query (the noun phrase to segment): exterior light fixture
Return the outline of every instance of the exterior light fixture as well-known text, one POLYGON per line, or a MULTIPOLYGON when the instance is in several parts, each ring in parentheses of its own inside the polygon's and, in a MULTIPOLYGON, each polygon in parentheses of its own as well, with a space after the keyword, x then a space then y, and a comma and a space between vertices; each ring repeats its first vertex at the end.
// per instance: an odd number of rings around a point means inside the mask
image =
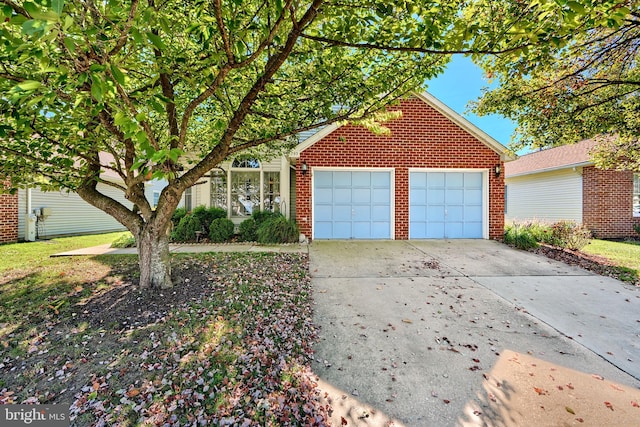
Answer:
POLYGON ((308 168, 306 161, 304 161, 301 166, 301 169, 302 175, 306 175, 307 174, 308 168))
POLYGON ((502 171, 501 165, 499 164, 495 166, 495 176, 498 177, 499 177, 502 171))

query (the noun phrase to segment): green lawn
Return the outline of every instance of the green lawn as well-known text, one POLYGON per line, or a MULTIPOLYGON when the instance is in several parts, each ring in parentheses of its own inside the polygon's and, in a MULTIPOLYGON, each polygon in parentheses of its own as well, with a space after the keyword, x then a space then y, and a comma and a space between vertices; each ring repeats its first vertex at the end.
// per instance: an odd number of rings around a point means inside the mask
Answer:
POLYGON ((42 267, 54 264, 56 265, 65 260, 55 260, 48 258, 53 254, 78 249, 110 243, 123 234, 123 232, 59 238, 45 241, 30 242, 0 245, 0 273, 12 269, 21 269, 27 267, 32 267, 36 265, 42 267))
POLYGON ((627 268, 635 271, 640 274, 640 242, 634 242, 630 241, 626 242, 601 240, 597 239, 593 239, 590 244, 584 247, 581 251, 586 253, 605 257, 612 261, 618 266, 627 268))

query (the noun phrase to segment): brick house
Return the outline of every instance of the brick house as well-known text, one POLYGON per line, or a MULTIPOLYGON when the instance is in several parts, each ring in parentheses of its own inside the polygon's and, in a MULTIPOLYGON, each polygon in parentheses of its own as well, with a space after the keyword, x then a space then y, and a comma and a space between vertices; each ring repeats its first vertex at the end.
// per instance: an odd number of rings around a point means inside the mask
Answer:
POLYGON ((363 127, 353 125, 331 126, 300 136, 301 143, 287 156, 262 162, 255 159, 232 159, 213 170, 200 182, 186 193, 183 202, 187 209, 200 205, 221 207, 228 210, 230 218, 237 224, 248 217, 254 209, 278 210, 297 221, 302 234, 311 239, 351 239, 502 238, 504 222, 504 181, 501 173, 507 154, 503 146, 429 94, 424 93, 410 97, 390 110, 402 110, 402 116, 384 124, 391 130, 390 135, 376 135, 363 127))
POLYGON ((593 232, 597 238, 621 238, 637 236, 633 228, 634 224, 640 225, 640 174, 629 171, 600 170, 595 167, 590 159, 590 152, 598 142, 594 140, 585 140, 578 143, 545 150, 525 155, 505 165, 506 203, 506 217, 507 221, 537 220, 552 222, 563 220, 570 220, 582 224, 593 232))
MULTIPOLYGON (((18 194, 11 194, 0 192, 0 243, 13 243, 18 241, 18 194)), ((4 187, 6 187, 6 182, 0 184, 4 187)))

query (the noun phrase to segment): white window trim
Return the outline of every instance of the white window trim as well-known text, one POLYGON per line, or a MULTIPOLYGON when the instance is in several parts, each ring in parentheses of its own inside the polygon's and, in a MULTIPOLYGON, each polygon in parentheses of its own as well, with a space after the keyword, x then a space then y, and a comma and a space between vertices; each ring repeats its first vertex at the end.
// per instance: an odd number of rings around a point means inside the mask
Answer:
MULTIPOLYGON (((636 179, 640 181, 640 173, 634 173, 633 175, 632 188, 632 211, 633 217, 640 217, 640 212, 637 212, 633 211, 633 196, 634 198, 636 194, 635 191, 635 183, 636 179)), ((638 197, 640 197, 640 194, 638 194, 638 197)))

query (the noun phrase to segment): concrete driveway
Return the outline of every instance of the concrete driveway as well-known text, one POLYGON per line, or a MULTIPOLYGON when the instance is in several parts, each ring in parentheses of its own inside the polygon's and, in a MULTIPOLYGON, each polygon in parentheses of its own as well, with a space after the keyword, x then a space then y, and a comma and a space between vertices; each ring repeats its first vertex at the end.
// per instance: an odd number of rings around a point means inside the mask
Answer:
POLYGON ((314 285, 315 321, 321 328, 313 368, 334 410, 334 425, 397 425, 422 426, 471 425, 637 425, 640 418, 640 344, 640 292, 620 282, 491 241, 481 240, 447 241, 314 241, 310 248, 310 268, 314 285))

